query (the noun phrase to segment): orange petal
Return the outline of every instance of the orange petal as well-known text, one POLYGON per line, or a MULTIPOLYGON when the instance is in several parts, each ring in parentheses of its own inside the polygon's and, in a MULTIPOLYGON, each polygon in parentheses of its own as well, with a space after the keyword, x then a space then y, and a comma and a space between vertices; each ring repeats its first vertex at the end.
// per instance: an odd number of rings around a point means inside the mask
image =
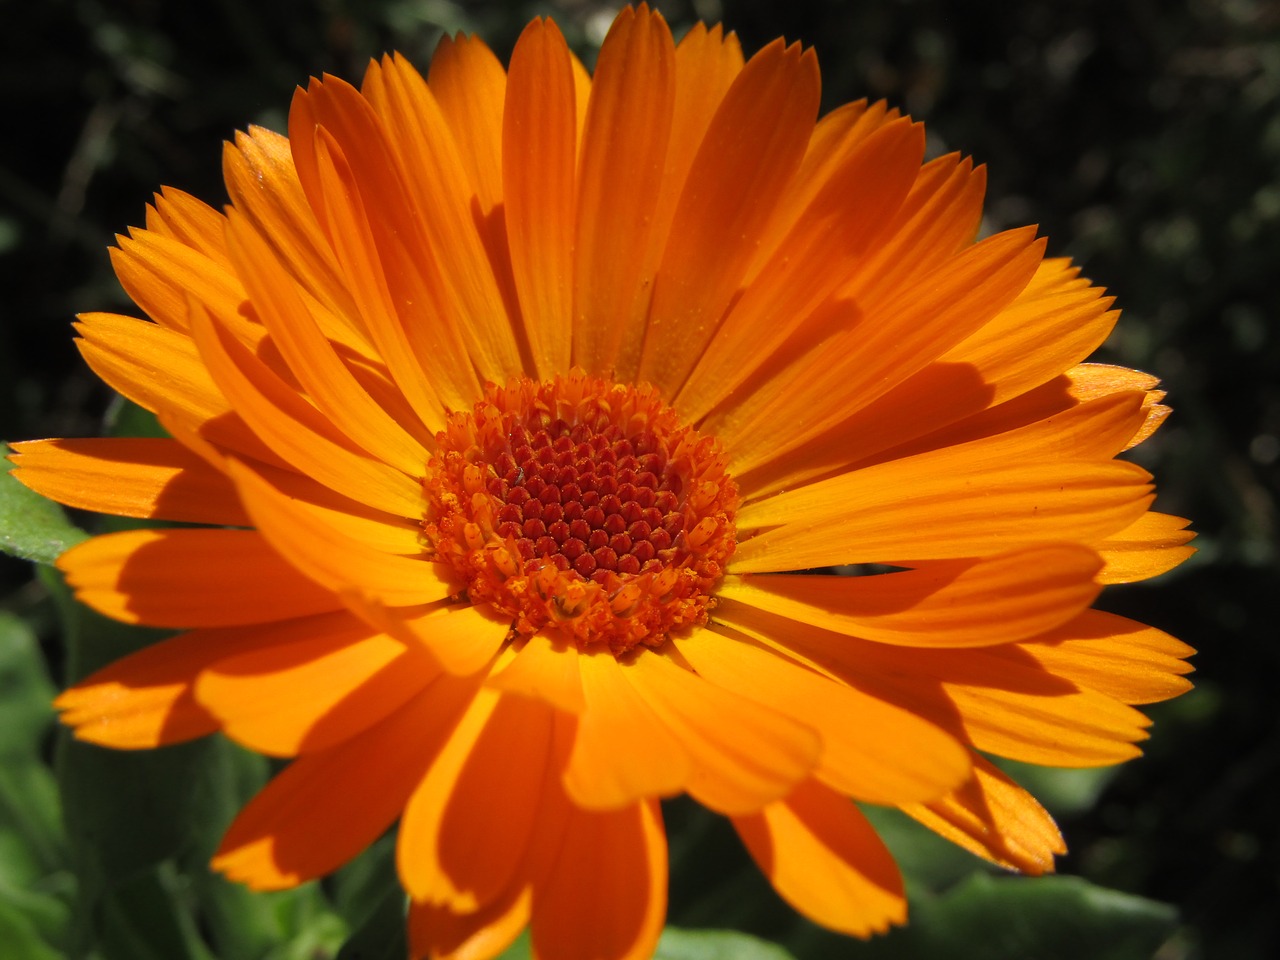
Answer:
POLYGON ((459 34, 455 37, 442 36, 431 59, 428 83, 450 128, 480 204, 482 214, 488 214, 502 199, 502 137, 506 74, 497 58, 480 38, 459 34))
POLYGON ((932 649, 927 656, 912 648, 873 643, 792 621, 784 620, 756 611, 754 623, 737 626, 754 639, 874 697, 896 704, 981 750, 1031 763, 1053 766, 1082 767, 1116 764, 1140 753, 1133 743, 1145 739, 1148 722, 1139 712, 1105 695, 1047 671, 1027 650, 1031 643, 954 650, 932 649))
POLYGON ((583 713, 586 708, 576 646, 547 631, 542 631, 528 638, 519 648, 514 659, 501 671, 490 677, 487 683, 492 688, 539 699, 566 712, 578 715, 583 713))
POLYGON ((256 531, 215 529, 159 529, 129 531, 96 537, 62 553, 57 562, 81 601, 106 615, 125 622, 169 627, 228 626, 287 619, 339 608, 338 597, 294 570, 256 531))
POLYGON ((1034 875, 1054 871, 1054 856, 1066 853, 1066 846, 1053 819, 1033 797, 984 758, 975 755, 972 777, 952 794, 931 803, 902 805, 902 810, 933 831, 961 847, 1000 866, 1034 875))
MULTIPOLYGON (((475 200, 467 173, 448 124, 426 82, 406 59, 398 54, 370 64, 362 91, 374 106, 386 127, 389 144, 399 155, 406 173, 405 186, 417 205, 417 215, 434 268, 427 276, 431 284, 447 288, 448 298, 442 301, 448 312, 441 320, 460 328, 482 380, 501 381, 523 371, 514 339, 513 325, 475 217, 475 200)), ((368 181, 367 171, 355 170, 361 183, 368 181)), ((381 209, 375 198, 370 196, 368 209, 381 209)), ((409 243, 419 261, 424 251, 409 243)))
POLYGON ((454 586, 437 564, 421 557, 407 557, 383 553, 361 542, 335 526, 326 523, 321 513, 283 494, 256 473, 238 461, 229 461, 229 468, 248 511, 263 537, 302 573, 335 594, 358 593, 392 606, 424 603, 442 599, 454 592, 454 586))
MULTIPOLYGON (((300 505, 319 523, 379 552, 416 558, 422 555, 421 520, 390 515, 361 503, 357 503, 308 477, 291 470, 280 470, 248 460, 236 461, 246 469, 250 470, 281 494, 300 505)), ((229 469, 226 458, 220 458, 218 462, 225 469, 229 469)))
POLYGON ((257 890, 288 888, 336 869, 371 844, 399 816, 404 804, 475 694, 476 682, 444 677, 382 722, 329 750, 304 755, 290 764, 253 798, 231 825, 211 863, 214 869, 257 890), (359 789, 335 789, 335 784, 359 784, 359 789))
POLYGON ((553 721, 551 709, 531 699, 482 690, 410 798, 402 818, 397 846, 398 873, 412 899, 446 906, 457 912, 472 912, 490 905, 517 880, 529 841, 539 822, 543 793, 547 785, 553 721))
POLYGON ((582 654, 577 659, 584 702, 564 776, 564 787, 575 804, 592 809, 617 809, 649 796, 673 796, 688 787, 694 765, 686 745, 662 720, 644 696, 626 678, 636 669, 634 664, 620 664, 610 652, 582 654))
POLYGON ((335 252, 358 307, 362 322, 392 378, 422 422, 434 431, 442 428, 443 408, 469 406, 477 392, 464 334, 453 321, 454 304, 429 250, 398 168, 376 117, 355 89, 332 78, 325 84, 313 84, 304 101, 296 94, 290 122, 300 107, 329 109, 322 111, 345 135, 340 139, 324 126, 316 126, 310 146, 314 153, 315 173, 335 252), (370 157, 359 145, 367 141, 377 144, 370 157), (361 179, 356 170, 369 171, 370 177, 361 179))
POLYGON ((490 665, 511 631, 511 618, 485 604, 475 605, 463 603, 428 604, 418 607, 390 608, 368 599, 347 597, 348 605, 365 619, 406 643, 416 643, 426 648, 445 671, 456 676, 469 676, 490 665))
POLYGON ((840 290, 832 298, 832 316, 817 314, 822 323, 803 339, 806 352, 747 394, 721 416, 712 418, 713 429, 732 453, 731 469, 741 474, 780 457, 842 420, 849 411, 864 407, 936 359, 1008 305, 1027 284, 1043 254, 1043 240, 1034 240, 1034 231, 1028 228, 994 235, 941 264, 921 285, 906 289, 878 304, 859 300, 848 301, 840 290))
POLYGON ((222 213, 190 194, 166 185, 154 198, 154 206, 147 207, 146 228, 151 233, 173 240, 206 256, 224 268, 231 268, 227 255, 224 235, 225 221, 222 213))
POLYGON ((1158 629, 1102 611, 1090 610, 1060 628, 1019 647, 1048 671, 1084 687, 1099 691, 1124 703, 1139 704, 1162 701, 1185 692, 1192 685, 1182 675, 1193 670, 1184 660, 1195 652, 1192 648, 1158 629))
POLYGON ((773 803, 754 815, 735 817, 732 821, 748 850, 781 896, 804 916, 830 929, 864 938, 906 921, 907 907, 900 874, 891 854, 854 803, 814 781, 803 782, 784 800, 773 803))
MULTIPOLYGON (((758 646, 739 634, 723 629, 701 632, 687 641, 676 641, 677 647, 701 677, 817 731, 823 745, 815 775, 840 791, 873 803, 895 803, 936 798, 963 781, 969 769, 969 754, 952 736, 896 705, 870 696, 852 685, 839 683, 758 646)), ((750 610, 742 620, 751 624, 750 610)))
POLYGON ((878 237, 910 188, 924 150, 924 128, 905 119, 881 128, 854 152, 804 209, 769 260, 736 301, 676 401, 685 418, 695 422, 736 391, 753 375, 769 376, 772 359, 818 307, 847 279, 849 266, 878 237))
POLYGON ((412 476, 422 473, 429 454, 423 444, 373 399, 342 360, 305 305, 290 276, 275 258, 272 250, 243 217, 233 210, 229 216, 228 235, 230 251, 256 312, 298 382, 329 421, 370 455, 412 476))
POLYGON ((725 35, 719 24, 708 30, 703 23, 695 23, 685 34, 675 49, 675 88, 661 189, 657 198, 642 277, 651 280, 661 260, 688 176, 714 116, 744 64, 741 47, 735 34, 725 35))
POLYGON ((215 384, 190 337, 149 322, 111 314, 80 314, 76 328, 82 337, 75 343, 88 364, 109 386, 147 410, 176 419, 205 440, 241 452, 270 463, 282 462, 250 431, 215 384))
POLYGON ((114 662, 60 694, 54 704, 62 713, 60 718, 79 739, 118 749, 142 749, 189 740, 218 730, 218 721, 196 701, 193 692, 196 676, 212 662, 238 653, 289 642, 352 624, 354 619, 345 611, 268 624, 194 630, 160 642, 114 662))
POLYGON ((932 274, 945 268, 950 260, 973 245, 981 222, 986 181, 985 167, 974 168, 971 160, 954 153, 936 159, 924 165, 911 192, 884 236, 884 241, 861 263, 846 289, 846 295, 855 302, 878 306, 890 297, 899 296, 918 288, 932 274))
POLYGON ((604 956, 614 960, 646 960, 653 955, 665 919, 667 884, 667 848, 658 801, 652 799, 618 811, 594 812, 571 808, 560 853, 549 876, 534 888, 532 923, 532 949, 534 960, 595 960, 604 956))
POLYGON ((798 44, 786 47, 780 39, 764 48, 737 74, 709 125, 684 185, 655 282, 649 328, 645 340, 639 379, 653 383, 668 397, 676 393, 710 339, 753 258, 761 230, 800 163, 816 117, 821 83, 813 50, 802 52, 798 44))
MULTIPOLYGON (((687 787, 689 793, 710 809, 729 814, 749 813, 789 793, 793 786, 811 772, 820 760, 822 743, 813 728, 745 696, 702 678, 657 651, 645 651, 630 662, 623 675, 675 736, 694 764, 687 787)), ((593 707, 589 697, 587 717, 593 707)))
MULTIPOLYGON (((1140 384, 1157 382, 1152 378, 1132 370, 1130 379, 1107 375, 1104 382, 1119 389, 1109 390, 1089 372, 1094 365, 1083 364, 1075 366, 1050 380, 1009 400, 989 407, 976 415, 957 420, 913 441, 896 446, 875 459, 887 460, 997 435, 1054 418, 1074 409, 1104 398, 1140 397, 1146 423, 1151 421, 1151 393, 1140 384)), ((1107 432, 1108 446, 1096 448, 1099 455, 1114 456, 1133 445, 1132 435, 1127 432, 1131 425, 1141 433, 1145 428, 1144 420, 1107 432)), ((1032 352, 1041 352, 1031 346, 1032 352)))
POLYGON ((175 440, 146 438, 92 438, 32 441, 13 443, 14 477, 38 493, 72 507, 122 516, 219 525, 246 526, 250 523, 228 478, 175 440))
POLYGON ((420 516, 423 504, 421 486, 411 477, 357 450, 325 417, 238 342, 221 331, 220 326, 201 306, 193 304, 191 322, 204 362, 238 412, 264 441, 294 468, 358 502, 368 504, 398 516, 420 516))
POLYGON ((572 303, 577 109, 571 55, 557 26, 550 20, 535 19, 525 28, 512 54, 503 115, 502 167, 505 214, 511 261, 522 314, 538 377, 545 379, 568 370, 570 361, 572 303))
POLYGON ((891 562, 904 559, 945 559, 997 552, 1059 539, 1088 543, 1136 521, 1149 504, 1148 473, 1129 463, 1096 460, 1105 455, 1114 434, 1129 431, 1141 416, 1139 395, 1124 394, 1082 405, 1058 417, 1004 434, 854 471, 743 506, 738 516, 739 530, 783 524, 740 543, 728 570, 737 573, 801 569, 851 562, 891 562))
POLYGON ((330 631, 319 631, 302 641, 239 653, 217 660, 202 671, 194 689, 198 702, 218 718, 224 734, 254 751, 278 757, 325 750, 378 723, 433 681, 439 671, 431 658, 356 621, 330 631))
MULTIPOLYGON (((899 119, 899 110, 889 110, 883 100, 869 107, 866 100, 842 105, 819 119, 812 132, 801 165, 770 219, 751 269, 746 276, 745 284, 750 285, 766 263, 775 258, 780 244, 819 194, 827 190, 833 176, 845 168, 850 157, 861 148, 869 135, 886 124, 899 119)), ((905 171, 909 188, 916 179, 921 165, 918 155, 905 171)), ((895 208, 891 207, 878 228, 889 228, 897 221, 895 208)))
POLYGON ((176 240, 145 230, 134 230, 132 237, 119 237, 118 248, 111 251, 113 267, 126 292, 149 316, 164 327, 180 331, 188 330, 186 300, 193 298, 220 312, 235 312, 245 297, 245 292, 234 272, 202 253, 176 240))
POLYGON ((531 889, 527 884, 514 883, 499 897, 477 911, 458 912, 423 901, 411 901, 408 913, 408 934, 411 958, 436 960, 490 960, 498 956, 512 944, 528 924, 531 913, 531 889))
POLYGON ((728 576, 717 594, 797 621, 879 642, 924 647, 982 646, 1026 639, 1061 625, 1089 606, 1102 588, 1093 581, 1101 565, 1096 553, 1082 546, 1032 547, 977 561, 942 561, 927 563, 913 570, 865 577, 776 575, 728 576))
POLYGON ((626 379, 637 366, 652 279, 649 250, 654 211, 663 190, 670 189, 663 176, 675 91, 675 51, 670 32, 660 13, 623 8, 601 47, 593 80, 584 134, 578 184, 573 360, 590 374, 626 379))
POLYGON ((1169 571, 1186 560, 1195 552, 1195 548, 1185 545, 1197 535, 1186 528, 1189 522, 1181 518, 1148 511, 1132 524, 1098 542, 1097 549, 1105 564, 1098 578, 1101 583, 1126 583, 1148 579, 1169 571))
POLYGON ((356 312, 350 294, 342 284, 341 272, 301 187, 287 138, 262 127, 250 126, 247 132, 237 131, 234 144, 226 143, 223 153, 223 174, 229 195, 235 207, 271 245, 283 262, 289 276, 320 303, 344 319, 356 312))

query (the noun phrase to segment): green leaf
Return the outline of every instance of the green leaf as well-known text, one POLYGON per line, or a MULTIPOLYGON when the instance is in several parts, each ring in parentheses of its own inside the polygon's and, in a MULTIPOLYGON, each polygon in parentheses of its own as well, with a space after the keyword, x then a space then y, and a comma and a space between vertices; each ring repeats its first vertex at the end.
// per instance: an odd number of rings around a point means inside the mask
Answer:
POLYGON ((343 945, 337 955, 337 960, 402 960, 408 953, 406 933, 405 898, 397 883, 384 891, 380 900, 359 927, 343 945))
POLYGON ((354 928, 360 928, 370 918, 385 907, 384 900, 390 892, 401 896, 401 888, 395 865, 395 834, 393 830, 381 838, 348 864, 335 873, 330 884, 335 910, 354 928))
POLYGON ((28 916, 22 911, 0 898, 0 942, 4 947, 4 957, 8 960, 60 960, 64 955, 45 942, 28 916))
POLYGON ((200 936, 190 909, 186 882, 169 864, 145 872, 114 888, 101 900, 96 911, 100 934, 98 946, 105 960, 214 960, 200 936))
POLYGON ((55 690, 46 673, 34 634, 21 620, 10 614, 0 612, 0 881, 19 887, 32 883, 65 865, 66 850, 56 784, 41 756, 42 742, 54 718, 50 701, 55 690))
POLYGON ((1105 960, 1148 960, 1177 929, 1176 911, 1168 905, 1096 886, 1076 877, 1029 878, 976 874, 942 896, 913 899, 909 923, 885 936, 857 944, 809 925, 787 943, 799 957, 822 958, 836 954, 862 960, 928 960, 956 956, 971 960, 1105 960))
POLYGON ((973 960, 1001 960, 1034 957, 1067 960, 1090 956, 1091 960, 1126 960, 1150 956, 1176 930, 1177 914, 1171 906, 1094 885, 1075 877, 1016 878, 976 875, 933 905, 918 928, 930 948, 921 955, 936 956, 949 945, 967 943, 973 960))
POLYGON ((735 931, 703 930, 684 930, 670 927, 665 929, 660 939, 654 960, 793 960, 792 954, 775 944, 735 931))
MULTIPOLYGON (((24 486, 11 476, 12 462, 3 459, 3 470, 0 474, 0 551, 24 559, 43 564, 52 564, 60 554, 70 547, 88 538, 88 534, 71 523, 61 507, 24 486)), ((0 444, 0 455, 7 457, 10 451, 6 444, 0 444)))
POLYGON ((42 739, 53 719, 52 699, 56 691, 46 672, 34 633, 21 619, 7 612, 0 612, 0 759, 8 760, 19 757, 36 757, 39 753, 42 739))

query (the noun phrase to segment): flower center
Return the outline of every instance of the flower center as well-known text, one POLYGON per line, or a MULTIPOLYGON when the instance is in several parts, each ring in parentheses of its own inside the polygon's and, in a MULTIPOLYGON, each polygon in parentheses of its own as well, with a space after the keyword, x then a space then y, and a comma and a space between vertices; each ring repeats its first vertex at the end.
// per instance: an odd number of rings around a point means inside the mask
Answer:
POLYGON ((470 602, 491 604, 512 617, 513 636, 526 636, 545 629, 558 630, 581 649, 598 649, 602 643, 618 655, 638 645, 658 647, 672 631, 705 621, 712 593, 735 546, 734 514, 740 500, 719 443, 682 424, 653 387, 617 384, 577 371, 541 384, 522 377, 501 388, 491 385, 472 411, 450 414, 424 480, 429 509, 423 527, 433 559, 450 564, 465 581, 470 602))

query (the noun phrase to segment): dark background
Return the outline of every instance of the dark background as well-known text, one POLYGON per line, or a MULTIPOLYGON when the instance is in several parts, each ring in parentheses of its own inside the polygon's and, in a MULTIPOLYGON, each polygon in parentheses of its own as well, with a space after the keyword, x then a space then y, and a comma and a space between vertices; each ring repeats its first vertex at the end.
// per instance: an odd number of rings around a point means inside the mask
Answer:
MULTIPOLYGON (((1157 722, 1146 757, 1119 770, 1099 795, 1059 818, 1073 850, 1061 870, 1178 906, 1184 927, 1159 953, 1160 959, 1280 957, 1280 723, 1275 719, 1280 658, 1276 520, 1280 438, 1280 4, 1238 0, 1182 3, 1141 0, 995 3, 710 0, 659 4, 678 34, 695 19, 724 20, 750 53, 780 34, 816 47, 824 75, 824 110, 861 96, 884 97, 928 124, 931 154, 960 149, 989 166, 988 230, 1039 222, 1052 254, 1076 257, 1090 277, 1116 294, 1125 316, 1102 357, 1162 376, 1176 414, 1136 458, 1158 475, 1161 510, 1193 518, 1201 552, 1182 568, 1152 584, 1108 589, 1100 605, 1161 627, 1199 648, 1195 693, 1151 711, 1157 722)), ((441 29, 479 31, 504 60, 524 23, 534 14, 553 13, 588 64, 613 11, 595 2, 517 3, 408 0, 176 3, 163 0, 64 0, 24 4, 0 2, 0 438, 94 435, 111 397, 78 361, 68 324, 78 310, 132 311, 111 273, 105 249, 113 234, 141 221, 150 193, 167 183, 219 204, 221 142, 252 121, 282 130, 293 85, 323 70, 358 80, 370 55, 395 47, 425 66, 441 29)), ((0 557, 0 608, 25 615, 43 600, 26 564, 0 557)), ((58 671, 58 637, 41 636, 58 671)))

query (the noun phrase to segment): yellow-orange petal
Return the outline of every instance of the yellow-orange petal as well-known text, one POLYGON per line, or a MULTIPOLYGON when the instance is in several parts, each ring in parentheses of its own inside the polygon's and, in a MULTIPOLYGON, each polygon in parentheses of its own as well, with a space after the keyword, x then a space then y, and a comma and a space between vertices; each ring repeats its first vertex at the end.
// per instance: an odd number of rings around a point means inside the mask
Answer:
POLYGON ((924 147, 924 128, 905 119, 882 128, 864 142, 803 210, 771 257, 734 303, 677 398, 676 405, 685 418, 695 422, 754 378, 765 377, 783 366, 791 351, 781 349, 806 323, 812 314, 847 278, 848 268, 882 232, 892 212, 900 205, 913 181, 924 147))
POLYGON ((175 440, 156 438, 86 438, 19 442, 13 444, 14 477, 38 493, 71 507, 122 516, 230 526, 248 526, 248 518, 228 478, 175 440))
POLYGON ((195 695, 200 704, 218 719, 224 734, 256 752, 286 757, 328 749, 376 724, 432 682, 440 671, 432 658, 355 620, 330 631, 319 631, 302 641, 231 654, 203 668, 195 685, 195 695))
POLYGON ((655 208, 663 191, 671 188, 663 177, 675 95, 675 49, 668 27, 658 11, 622 9, 601 47, 593 79, 584 132, 578 183, 573 320, 573 362, 591 374, 629 379, 638 364, 652 277, 646 275, 655 208))
MULTIPOLYGON (((680 652, 706 680, 802 723, 817 733, 822 747, 814 775, 842 792, 869 802, 888 804, 936 798, 963 781, 969 771, 969 753, 949 734, 896 705, 870 695, 852 685, 831 679, 750 642, 747 637, 723 627, 701 632, 688 642, 674 641, 680 652)), ((732 605, 744 615, 728 619, 754 625, 750 610, 732 605)))
MULTIPOLYGON (((251 471, 289 500, 299 504, 321 524, 375 551, 408 557, 420 557, 422 553, 421 521, 389 514, 350 499, 309 477, 293 471, 278 469, 249 460, 236 460, 240 466, 251 471)), ((224 469, 229 469, 226 458, 219 458, 218 463, 224 469)))
POLYGON ((501 63, 481 39, 460 34, 442 36, 432 56, 427 81, 448 124, 483 213, 487 215, 502 199, 502 129, 507 77, 501 63))
MULTIPOLYGON (((670 236, 671 226, 679 208, 684 185, 715 113, 745 62, 736 34, 725 34, 719 24, 708 30, 703 23, 696 23, 675 46, 675 86, 661 187, 652 214, 648 247, 643 256, 640 277, 652 293, 652 283, 670 236)), ((634 366, 619 370, 620 375, 635 375, 634 366)))
POLYGON ((947 796, 931 803, 902 805, 901 809, 934 832, 976 855, 1000 866, 1036 876, 1054 870, 1054 856, 1066 853, 1066 846, 1054 821, 1035 798, 984 758, 975 755, 972 776, 967 782, 947 796))
POLYGON ((535 369, 544 380, 569 369, 572 335, 574 217, 576 186, 577 107, 571 54, 557 26, 550 20, 535 19, 525 28, 511 56, 502 123, 502 186, 510 259, 524 325, 535 369))
POLYGON ((290 114, 291 143, 303 187, 326 232, 358 312, 359 320, 391 377, 419 419, 432 430, 440 429, 443 407, 472 403, 476 389, 465 337, 454 321, 455 304, 432 255, 399 161, 387 141, 385 129, 367 101, 351 85, 331 76, 296 92, 290 114))
POLYGON ((403 814, 397 844, 398 873, 412 899, 444 906, 456 912, 472 912, 490 905, 517 880, 533 832, 538 828, 544 790, 556 783, 548 768, 552 750, 553 712, 546 705, 530 699, 482 690, 411 796, 403 814))
POLYGON ((236 627, 196 629, 155 644, 108 665, 61 693, 55 701, 62 722, 72 728, 76 738, 118 749, 144 749, 193 739, 217 731, 219 721, 196 701, 193 693, 196 676, 212 662, 245 651, 291 642, 354 622, 350 614, 343 611, 272 623, 236 627))
POLYGON ((634 658, 625 673, 627 679, 679 741, 693 762, 687 790, 695 799, 719 813, 734 814, 752 812, 785 795, 817 766, 821 757, 822 741, 815 729, 791 716, 705 679, 660 652, 648 651, 634 658))
POLYGON ((118 247, 111 251, 114 270, 133 301, 161 326, 178 331, 187 331, 187 299, 193 297, 220 312, 234 312, 246 295, 237 275, 230 269, 180 241, 145 230, 135 230, 130 237, 118 237, 118 247))
POLYGON ((604 812, 579 810, 571 806, 554 870, 533 888, 532 947, 534 960, 646 960, 653 955, 665 919, 667 886, 667 848, 659 804, 651 799, 621 810, 604 812))
POLYGON ((893 703, 978 749, 1014 759, 1051 766, 1084 767, 1118 763, 1140 753, 1135 743, 1146 738, 1149 722, 1141 713, 1102 693, 1047 671, 1026 649, 1032 642, 953 650, 936 648, 923 657, 920 650, 865 641, 757 611, 734 626, 756 641, 881 700, 893 703))
POLYGON ((368 546, 337 527, 325 523, 322 514, 301 501, 290 499, 248 467, 236 461, 230 461, 228 466, 248 511, 263 537, 299 571, 335 595, 355 593, 392 606, 404 606, 441 600, 456 590, 440 566, 423 557, 408 557, 383 553, 368 546))
POLYGON ((508 948, 528 925, 531 913, 531 887, 523 883, 513 883, 497 898, 477 911, 459 912, 427 902, 414 900, 410 902, 407 921, 410 956, 416 960, 491 960, 508 948))
POLYGON ((847 299, 840 289, 831 298, 830 315, 820 313, 800 345, 805 351, 784 369, 780 363, 773 375, 709 422, 731 452, 731 469, 740 474, 781 458, 844 418, 847 412, 867 405, 933 361, 1012 302, 1028 282, 1042 256, 1044 243, 1029 228, 997 234, 969 247, 940 265, 920 285, 898 292, 881 303, 847 299))
MULTIPOLYGON (((271 248, 243 216, 232 210, 227 217, 230 254, 258 316, 304 391, 329 421, 368 454, 410 476, 420 474, 429 455, 422 441, 392 416, 365 390, 312 316, 284 266, 277 261, 271 248)), ((425 433, 420 423, 415 432, 425 433)))
POLYGON ((901 877, 892 856, 868 821, 850 800, 812 780, 800 784, 787 798, 768 805, 757 814, 733 818, 734 825, 753 858, 781 896, 809 919, 839 932, 865 938, 906 921, 907 907, 901 877))
POLYGON ((343 285, 336 260, 323 235, 302 189, 287 138, 263 127, 251 125, 246 132, 237 132, 234 143, 225 144, 223 154, 223 175, 231 201, 281 257, 295 283, 344 322, 364 345, 363 353, 370 353, 364 331, 355 329, 348 317, 355 312, 350 294, 343 285))
POLYGON ((239 413, 259 437, 296 470, 357 501, 399 516, 421 516, 422 503, 421 488, 413 478, 362 452, 334 428, 333 424, 239 343, 227 335, 201 305, 191 303, 192 329, 204 363, 239 413))
POLYGON ((575 805, 593 809, 620 809, 649 796, 672 796, 686 789, 692 776, 693 760, 686 744, 662 719, 641 693, 626 679, 636 668, 634 663, 620 664, 609 652, 581 654, 578 658, 584 707, 579 717, 564 775, 564 788, 575 805))
POLYGON ((926 563, 913 570, 863 577, 838 577, 818 575, 729 575, 717 591, 719 596, 813 625, 879 642, 924 647, 982 646, 1021 640, 1046 632, 1070 620, 1091 604, 1102 588, 1093 580, 1101 566, 1097 554, 1087 548, 1067 545, 1019 550, 976 561, 942 561, 926 563))
POLYGON ((435 603, 412 607, 392 608, 370 599, 358 596, 344 596, 350 608, 369 622, 406 643, 416 643, 427 649, 446 672, 459 676, 469 676, 490 665, 510 633, 510 619, 486 604, 454 603, 435 603))
MULTIPOLYGON (((1045 670, 1019 644, 965 651, 963 659, 948 651, 937 651, 926 670, 939 681, 942 700, 927 695, 917 711, 945 726, 952 725, 979 750, 1027 762, 1053 766, 1086 767, 1116 764, 1141 753, 1135 744, 1147 738, 1148 720, 1139 712, 1096 690, 1080 687, 1045 670)), ((909 699, 914 695, 903 686, 899 695, 909 699)))
POLYGON ((739 530, 779 525, 739 544, 728 571, 738 573, 799 569, 853 562, 891 562, 904 559, 946 559, 1005 551, 1032 544, 1063 540, 1088 543, 1133 523, 1148 507, 1148 473, 1131 464, 1102 459, 1114 433, 1127 431, 1142 418, 1140 394, 1123 394, 1082 405, 1057 417, 1000 435, 868 467, 742 506, 738 516, 739 530))
POLYGON ((1098 579, 1102 583, 1127 583, 1151 578, 1167 572, 1185 561, 1195 552, 1195 548, 1187 545, 1195 536, 1195 532, 1186 529, 1190 521, 1178 517, 1148 511, 1130 525, 1099 541, 1095 546, 1105 563, 1098 579))
POLYGON ((149 322, 112 314, 94 313, 79 315, 76 327, 81 336, 76 344, 87 364, 112 388, 145 409, 175 421, 204 440, 236 450, 269 463, 280 464, 281 460, 248 428, 213 381, 190 337, 149 322))
POLYGON ((874 305, 882 304, 886 299, 917 288, 930 275, 944 268, 954 257, 973 245, 981 222, 986 181, 986 169, 955 153, 936 158, 921 168, 915 185, 885 235, 884 241, 863 261, 845 289, 846 295, 852 299, 874 305))
POLYGON ((233 822, 212 861, 212 867, 232 879, 259 890, 288 888, 336 869, 374 841, 399 816, 405 802, 476 692, 476 681, 443 677, 379 724, 330 749, 304 755, 294 761, 253 798, 233 822), (358 784, 360 789, 334 789, 334 783, 358 784))
POLYGON ((229 626, 288 619, 340 608, 338 597, 293 569, 256 531, 216 529, 161 529, 128 531, 96 537, 66 551, 56 561, 80 601, 106 615, 125 622, 167 627, 198 627, 229 626))
MULTIPOLYGON (((899 110, 889 110, 883 101, 869 106, 866 99, 842 105, 824 116, 815 124, 800 167, 769 220, 753 265, 744 280, 749 286, 767 262, 774 259, 782 242, 819 193, 828 191, 832 176, 845 170, 852 155, 860 150, 866 137, 885 125, 899 119, 899 110)), ((896 220, 896 204, 889 207, 878 228, 888 229, 896 220)), ((918 155, 907 171, 907 188, 916 180, 920 165, 918 155)), ((850 224, 854 237, 859 227, 850 224)), ((850 279, 847 271, 843 281, 850 279)))
MULTIPOLYGON (((405 170, 405 186, 414 200, 434 271, 426 274, 432 286, 438 284, 449 292, 443 303, 448 313, 438 319, 460 329, 482 381, 504 379, 521 370, 512 322, 475 216, 475 197, 451 131, 430 87, 408 60, 398 54, 370 64, 362 90, 385 124, 389 146, 398 154, 405 170)), ((368 181, 370 171, 355 170, 361 183, 368 181)), ((377 199, 370 196, 370 209, 380 209, 377 199)), ((422 251, 407 243, 418 255, 410 259, 423 259, 422 251)))
POLYGON ((653 383, 667 396, 674 396, 710 339, 753 258, 760 233, 803 157, 818 107, 820 84, 815 54, 776 40, 755 55, 734 79, 712 119, 688 173, 655 281, 648 328, 638 378, 653 383))
POLYGON ((563 711, 577 715, 584 712, 586 705, 578 659, 578 647, 555 632, 543 630, 531 636, 521 644, 515 645, 516 654, 513 660, 500 671, 490 676, 486 684, 492 688, 541 700, 563 711))
MULTIPOLYGON (((1106 432, 1107 446, 1096 446, 1098 455, 1113 456, 1134 445, 1133 437, 1146 431, 1152 420, 1152 396, 1164 396, 1159 391, 1153 392, 1146 388, 1157 382, 1153 377, 1128 369, 1129 378, 1108 374, 1098 377, 1092 369, 1099 365, 1079 364, 1027 391, 989 407, 976 414, 944 425, 932 432, 883 452, 876 460, 887 460, 997 435, 1040 422, 1049 421, 1077 408, 1105 398, 1126 396, 1140 397, 1144 418, 1106 432)), ((1007 392, 1006 385, 999 385, 999 393, 1007 392)), ((1043 355, 1049 351, 1032 350, 1043 355)))
POLYGON ((1152 703, 1169 699, 1190 689, 1191 683, 1183 676, 1193 668, 1184 660, 1195 652, 1191 647, 1158 629, 1104 611, 1088 610, 1072 621, 1030 642, 1020 645, 1020 649, 1051 673, 1129 704, 1152 703))
POLYGON ((146 209, 146 230, 152 233, 175 241, 209 258, 223 268, 230 269, 230 262, 227 256, 224 233, 225 221, 222 213, 190 194, 170 186, 164 186, 154 197, 153 205, 146 209))

